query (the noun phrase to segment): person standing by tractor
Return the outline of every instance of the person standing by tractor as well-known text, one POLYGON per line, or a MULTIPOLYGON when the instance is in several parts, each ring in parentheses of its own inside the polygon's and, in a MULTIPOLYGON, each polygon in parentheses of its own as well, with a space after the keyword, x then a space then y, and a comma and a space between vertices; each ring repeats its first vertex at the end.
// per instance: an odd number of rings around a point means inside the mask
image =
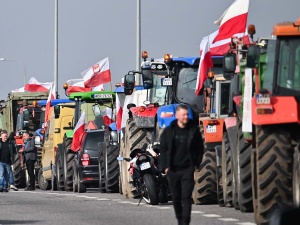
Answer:
POLYGON ((176 120, 171 123, 164 131, 161 136, 160 143, 160 147, 161 167, 167 176, 172 195, 175 214, 179 225, 190 225, 191 217, 192 194, 194 187, 194 170, 199 168, 201 163, 204 149, 203 143, 198 125, 189 119, 188 112, 188 106, 181 104, 176 107, 176 120))
POLYGON ((26 133, 23 133, 23 140, 25 145, 23 149, 18 152, 24 152, 25 154, 26 163, 27 171, 29 176, 30 182, 29 186, 26 189, 25 187, 25 191, 31 191, 35 190, 35 180, 34 167, 35 163, 37 160, 37 149, 35 145, 34 139, 32 138, 28 132, 24 132, 26 133))
POLYGON ((8 192, 7 186, 8 186, 9 179, 11 171, 11 164, 12 164, 14 160, 14 156, 16 153, 16 149, 14 144, 10 139, 9 141, 7 132, 2 130, 1 132, 0 149, 0 192, 8 192))

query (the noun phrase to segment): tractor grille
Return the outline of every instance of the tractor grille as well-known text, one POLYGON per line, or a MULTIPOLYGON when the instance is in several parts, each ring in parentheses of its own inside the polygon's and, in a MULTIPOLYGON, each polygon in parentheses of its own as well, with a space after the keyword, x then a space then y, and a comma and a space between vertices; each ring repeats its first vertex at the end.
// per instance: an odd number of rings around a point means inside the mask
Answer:
POLYGON ((142 117, 134 115, 133 114, 134 121, 137 127, 142 128, 153 128, 155 125, 155 117, 142 117))

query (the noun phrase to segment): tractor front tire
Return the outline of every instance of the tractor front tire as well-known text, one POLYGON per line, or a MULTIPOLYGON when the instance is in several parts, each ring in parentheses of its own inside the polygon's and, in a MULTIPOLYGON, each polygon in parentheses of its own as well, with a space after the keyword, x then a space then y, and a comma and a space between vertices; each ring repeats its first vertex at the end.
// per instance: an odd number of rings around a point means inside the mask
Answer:
POLYGON ((22 160, 20 156, 21 153, 17 153, 15 156, 14 162, 13 165, 13 169, 15 185, 18 188, 25 188, 26 186, 26 171, 22 168, 21 163, 22 165, 21 160, 22 160))
POLYGON ((117 158, 119 155, 119 149, 118 145, 110 145, 108 146, 107 146, 105 154, 106 159, 105 162, 106 166, 105 171, 105 188, 107 193, 117 193, 119 190, 119 178, 120 174, 119 163, 117 159, 117 158))

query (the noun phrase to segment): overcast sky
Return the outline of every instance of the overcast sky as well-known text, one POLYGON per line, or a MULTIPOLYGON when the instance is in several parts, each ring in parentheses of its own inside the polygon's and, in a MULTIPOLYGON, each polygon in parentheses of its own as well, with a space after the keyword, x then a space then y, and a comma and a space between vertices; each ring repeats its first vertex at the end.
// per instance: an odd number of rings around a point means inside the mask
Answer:
MULTIPOLYGON (((136 0, 59 0, 59 92, 61 97, 65 97, 61 86, 67 79, 80 78, 83 71, 101 59, 109 57, 113 80, 113 84, 120 82, 121 78, 130 70, 135 69, 136 15, 136 0)), ((234 0, 142 0, 142 50, 148 50, 149 57, 160 58, 166 53, 170 53, 174 56, 197 56, 199 52, 199 45, 202 37, 208 35, 219 28, 213 23, 234 0)), ((53 82, 54 36, 54 0, 0 0, 0 57, 21 61, 25 65, 27 72, 27 82, 32 75, 41 82, 53 82)), ((271 34, 274 23, 285 21, 295 21, 299 16, 299 0, 278 1, 270 0, 250 0, 248 24, 252 23, 256 25, 257 33, 256 37, 267 36, 271 34)), ((24 69, 15 62, 0 62, 0 99, 4 99, 9 91, 23 86, 24 69)))

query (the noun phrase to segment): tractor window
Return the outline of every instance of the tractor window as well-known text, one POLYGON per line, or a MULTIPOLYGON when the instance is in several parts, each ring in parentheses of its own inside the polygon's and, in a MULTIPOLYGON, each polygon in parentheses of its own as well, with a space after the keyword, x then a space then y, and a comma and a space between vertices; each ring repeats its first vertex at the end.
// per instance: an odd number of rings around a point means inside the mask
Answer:
POLYGON ((151 103, 159 103, 160 106, 165 105, 165 103, 167 87, 161 86, 161 79, 165 76, 161 76, 159 75, 153 74, 153 87, 150 91, 150 99, 149 99, 151 103))
POLYGON ((86 136, 84 149, 87 150, 93 150, 98 151, 98 144, 99 142, 103 142, 104 138, 104 132, 102 131, 100 132, 92 132, 87 134, 86 136))
POLYGON ((272 92, 272 87, 274 75, 275 62, 276 48, 276 40, 270 40, 268 41, 267 50, 266 65, 266 69, 263 84, 263 88, 268 90, 272 92))
POLYGON ((300 91, 300 80, 299 76, 300 70, 299 72, 300 62, 300 39, 298 38, 286 38, 282 39, 279 39, 278 71, 277 82, 278 86, 289 89, 300 91))
POLYGON ((228 115, 229 113, 229 103, 230 87, 230 83, 228 82, 226 83, 221 83, 221 88, 220 95, 221 103, 220 107, 221 105, 220 114, 223 115, 228 115))
POLYGON ((203 110, 203 96, 199 96, 201 95, 195 97, 195 93, 196 85, 197 80, 198 68, 182 68, 179 73, 176 93, 177 97, 178 100, 183 103, 187 103, 196 108, 199 109, 203 110))

